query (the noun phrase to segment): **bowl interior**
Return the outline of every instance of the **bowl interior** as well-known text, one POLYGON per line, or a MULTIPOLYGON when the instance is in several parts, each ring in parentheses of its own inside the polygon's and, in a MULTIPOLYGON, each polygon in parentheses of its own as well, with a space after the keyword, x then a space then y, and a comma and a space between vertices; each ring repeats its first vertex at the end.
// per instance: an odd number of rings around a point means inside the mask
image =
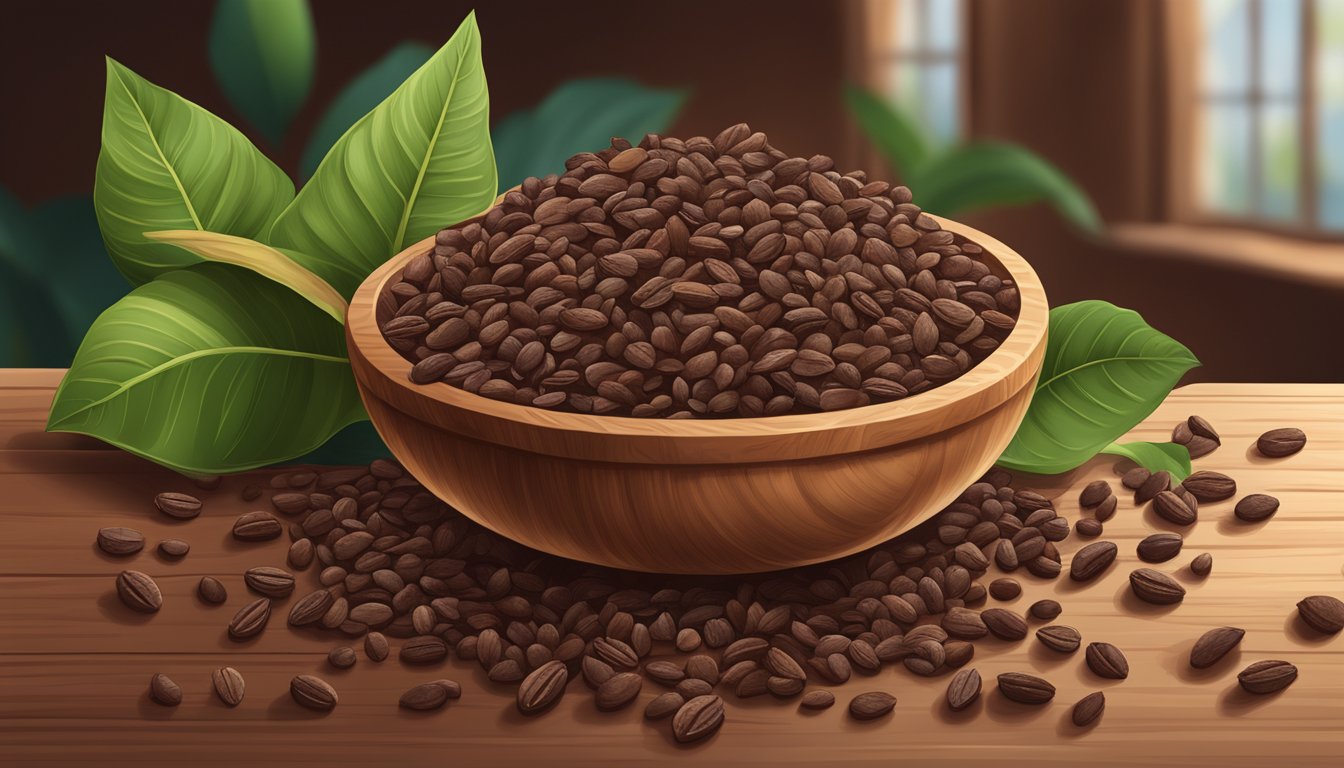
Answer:
POLYGON ((668 462, 673 463, 743 462, 800 459, 874 449, 919 438, 970 420, 1002 404, 1037 375, 1049 316, 1044 290, 1032 267, 1008 246, 970 227, 938 217, 941 226, 983 247, 983 258, 993 274, 1016 281, 1021 302, 1017 324, 999 348, 958 379, 903 400, 838 411, 755 418, 665 420, 558 412, 489 399, 445 383, 418 385, 408 380, 412 363, 386 343, 378 329, 396 310, 385 289, 398 280, 406 262, 434 247, 432 237, 410 247, 375 271, 360 287, 350 305, 347 327, 352 357, 365 364, 356 367, 362 383, 374 395, 439 428, 517 448, 554 455, 624 463, 668 462), (379 375, 360 374, 371 366, 379 375))

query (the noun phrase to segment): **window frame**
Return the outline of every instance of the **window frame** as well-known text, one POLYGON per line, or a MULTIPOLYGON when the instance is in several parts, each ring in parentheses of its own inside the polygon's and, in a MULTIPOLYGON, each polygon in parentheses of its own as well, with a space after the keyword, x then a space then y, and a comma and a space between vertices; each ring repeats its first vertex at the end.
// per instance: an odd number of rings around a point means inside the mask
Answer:
MULTIPOLYGON (((899 62, 913 62, 919 65, 952 64, 954 71, 956 115, 955 132, 948 145, 964 141, 972 125, 970 112, 972 104, 970 89, 972 0, 952 0, 958 5, 955 46, 950 52, 922 47, 902 51, 900 45, 899 6, 903 3, 913 3, 925 6, 941 0, 853 0, 845 5, 849 14, 848 33, 850 55, 846 64, 848 79, 886 98, 896 91, 890 79, 899 62)), ((860 167, 882 167, 879 159, 856 126, 851 129, 851 144, 864 163, 860 167)), ((928 13, 919 16, 927 33, 928 13)), ((928 34, 921 34, 921 39, 926 39, 928 34)))
POLYGON ((1249 8, 1250 83, 1245 94, 1209 94, 1202 80, 1201 62, 1207 42, 1201 15, 1201 2, 1167 2, 1165 49, 1171 68, 1168 84, 1171 137, 1167 190, 1172 219, 1180 223, 1256 230, 1315 241, 1336 242, 1344 240, 1344 230, 1324 229, 1320 222, 1320 179, 1318 171, 1317 78, 1316 0, 1298 0, 1300 11, 1300 42, 1297 95, 1293 102, 1297 109, 1298 168, 1296 214, 1291 220, 1256 215, 1262 196, 1263 162, 1260 143, 1262 135, 1260 110, 1267 104, 1260 65, 1263 37, 1260 24, 1267 0, 1248 0, 1249 8), (1246 214, 1224 213, 1208 208, 1200 198, 1199 179, 1202 172, 1199 133, 1207 106, 1221 102, 1247 105, 1253 115, 1248 142, 1250 146, 1251 211, 1246 214))

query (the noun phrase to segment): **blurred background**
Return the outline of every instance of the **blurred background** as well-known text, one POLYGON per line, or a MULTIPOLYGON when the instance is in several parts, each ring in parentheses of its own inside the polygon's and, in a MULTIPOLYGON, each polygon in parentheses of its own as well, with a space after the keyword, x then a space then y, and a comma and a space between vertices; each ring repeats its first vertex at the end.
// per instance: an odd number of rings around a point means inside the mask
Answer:
MULTIPOLYGON (((844 168, 909 181, 920 204, 920 184, 943 188, 930 207, 988 231, 1026 256, 1041 274, 1053 305, 1094 297, 1129 307, 1191 348, 1205 364, 1189 380, 1258 381, 1344 381, 1339 309, 1344 305, 1344 0, 845 0, 841 2, 684 0, 678 3, 578 2, 482 3, 478 9, 502 184, 561 165, 568 153, 601 145, 616 132, 711 135, 745 120, 791 154, 830 153, 844 168)), ((68 0, 8 0, 0 61, 0 317, 0 366, 64 366, 92 318, 130 288, 105 258, 89 199, 99 147, 106 55, 228 120, 300 183, 335 139, 449 37, 473 4, 440 0, 248 0, 87 3, 68 0), (273 82, 277 49, 289 80, 273 82)))

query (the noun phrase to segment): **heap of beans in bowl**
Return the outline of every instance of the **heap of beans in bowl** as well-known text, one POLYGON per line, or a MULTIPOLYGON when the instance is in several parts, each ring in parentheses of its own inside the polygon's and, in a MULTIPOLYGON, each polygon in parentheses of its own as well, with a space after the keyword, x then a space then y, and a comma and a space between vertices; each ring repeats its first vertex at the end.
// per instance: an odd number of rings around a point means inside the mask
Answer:
POLYGON ((409 379, 418 384, 445 383, 486 397, 540 408, 620 416, 675 418, 754 417, 844 409, 905 398, 957 379, 995 350, 1014 327, 1020 299, 1012 279, 991 269, 980 246, 948 231, 913 203, 911 189, 868 179, 862 170, 840 174, 827 156, 791 157, 771 146, 765 134, 739 123, 715 136, 683 140, 647 134, 637 146, 616 138, 606 150, 571 156, 562 175, 528 178, 477 221, 439 231, 433 249, 412 259, 379 299, 378 319, 387 342, 413 363, 409 379))

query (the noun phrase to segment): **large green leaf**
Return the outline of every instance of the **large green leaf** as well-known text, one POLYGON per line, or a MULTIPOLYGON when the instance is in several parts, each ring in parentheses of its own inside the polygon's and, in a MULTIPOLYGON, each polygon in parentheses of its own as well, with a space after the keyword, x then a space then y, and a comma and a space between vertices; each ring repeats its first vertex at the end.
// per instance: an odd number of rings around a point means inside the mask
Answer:
POLYGON ((146 81, 109 58, 101 144, 94 189, 94 205, 108 252, 117 268, 134 284, 146 282, 162 272, 194 263, 197 259, 179 248, 146 240, 144 231, 198 229, 257 239, 294 195, 292 182, 235 129, 202 108, 146 81))
POLYGON ((918 126, 893 105, 865 89, 848 84, 845 89, 845 99, 851 114, 865 134, 899 176, 906 180, 917 172, 929 158, 928 142, 918 126))
POLYGON ((1100 301, 1085 301, 1051 309, 1048 342, 1043 366, 1032 403, 1021 426, 998 463, 1010 469, 1046 474, 1060 473, 1078 467, 1135 426, 1158 406, 1186 371, 1200 364, 1193 354, 1181 344, 1147 325, 1137 313, 1100 301))
POLYGON ((344 323, 347 304, 341 295, 331 286, 314 273, 302 267, 291 254, 251 239, 194 230, 172 230, 145 234, 152 240, 169 243, 185 249, 204 260, 241 266, 288 288, 329 315, 338 323, 344 323))
MULTIPOLYGON (((350 266, 366 274, 409 245, 487 208, 495 198, 497 180, 488 127, 488 95, 475 16, 471 13, 444 46, 391 95, 341 137, 296 198, 277 219, 268 238, 271 244, 350 266)), ((320 272, 348 297, 354 285, 342 285, 320 272)))
POLYGON ((51 282, 49 286, 55 306, 63 320, 69 335, 64 357, 58 362, 58 367, 67 367, 85 332, 99 315, 129 291, 131 287, 110 260, 100 232, 92 200, 88 195, 55 199, 38 205, 30 211, 30 218, 36 231, 45 238, 45 254, 63 264, 60 279, 51 282))
POLYGON ((1087 195, 1055 167, 1031 151, 1014 145, 982 143, 958 146, 932 157, 905 179, 915 195, 914 202, 932 213, 951 217, 972 209, 1045 201, 1052 205, 1063 217, 1083 229, 1095 231, 1100 228, 1100 220, 1087 195))
POLYGON ((56 261, 49 259, 45 244, 28 211, 5 188, 0 188, 0 367, 60 366, 64 364, 73 348, 63 319, 51 301, 49 286, 56 261))
POLYGON ((163 275, 133 291, 100 316, 87 335, 58 390, 49 417, 48 430, 84 433, 187 474, 216 474, 240 471, 289 459, 311 451, 343 427, 365 417, 352 378, 340 324, 281 285, 242 268, 224 264, 204 263, 163 275))
POLYGON ((1169 472, 1175 482, 1182 482, 1192 471, 1190 454, 1186 446, 1174 443, 1132 442, 1128 443, 1113 443, 1102 449, 1101 453, 1125 457, 1154 472, 1161 470, 1169 472))
POLYGON ((313 80, 316 56, 316 35, 308 0, 218 0, 209 36, 209 57, 216 79, 233 106, 274 145, 281 142, 292 118, 306 100, 313 80))
POLYGON ((324 156, 342 135, 358 120, 379 104, 416 70, 424 64, 433 53, 433 49, 417 42, 406 42, 399 45, 347 84, 322 115, 304 149, 300 164, 300 179, 306 179, 312 176, 324 156))
POLYGON ((512 113, 498 123, 493 133, 494 150, 499 171, 500 191, 510 188, 528 177, 564 172, 563 162, 574 154, 601 149, 614 137, 623 137, 637 143, 645 133, 663 133, 675 118, 687 96, 685 90, 653 89, 623 78, 592 78, 569 81, 557 87, 535 108, 512 113))

